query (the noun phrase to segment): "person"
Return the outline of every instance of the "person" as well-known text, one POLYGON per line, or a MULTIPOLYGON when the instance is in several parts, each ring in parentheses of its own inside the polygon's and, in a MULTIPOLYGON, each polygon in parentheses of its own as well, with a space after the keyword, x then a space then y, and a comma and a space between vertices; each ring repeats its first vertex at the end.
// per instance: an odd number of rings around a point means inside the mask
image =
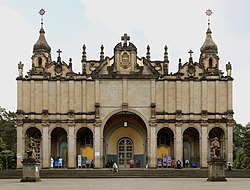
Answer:
POLYGON ((130 161, 130 168, 133 168, 134 166, 134 160, 132 158, 130 161))
POLYGON ((114 172, 118 173, 118 164, 117 166, 116 162, 114 162, 112 170, 112 172, 114 172))
POLYGON ((50 167, 53 168, 54 166, 54 160, 52 156, 51 157, 51 162, 50 167))
POLYGON ((181 161, 179 160, 177 160, 176 164, 176 168, 179 169, 181 169, 181 161))
POLYGON ((232 171, 232 167, 229 161, 227 164, 227 169, 228 171, 232 171))
POLYGON ((185 161, 185 167, 188 168, 189 166, 189 160, 187 158, 185 161))

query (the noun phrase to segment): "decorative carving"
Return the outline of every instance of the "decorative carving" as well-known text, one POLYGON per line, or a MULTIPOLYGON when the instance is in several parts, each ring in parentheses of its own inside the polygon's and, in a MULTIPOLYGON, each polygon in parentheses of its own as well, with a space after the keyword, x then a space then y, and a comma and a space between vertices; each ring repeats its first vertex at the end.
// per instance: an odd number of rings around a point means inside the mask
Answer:
POLYGON ((121 59, 120 64, 122 68, 127 69, 130 65, 130 56, 128 52, 127 51, 123 51, 121 54, 121 59))
POLYGON ((230 62, 229 61, 227 65, 226 63, 226 67, 227 75, 228 77, 232 77, 231 76, 232 67, 230 62))
POLYGON ((32 159, 35 159, 36 157, 36 145, 32 137, 30 137, 28 141, 28 145, 26 153, 27 153, 27 158, 30 159, 28 158, 32 159))
POLYGON ((21 63, 21 60, 18 65, 18 67, 19 77, 23 77, 23 68, 24 64, 21 63))
POLYGON ((211 158, 215 158, 219 157, 220 153, 220 145, 217 137, 215 137, 211 143, 211 147, 210 145, 211 151, 211 158))

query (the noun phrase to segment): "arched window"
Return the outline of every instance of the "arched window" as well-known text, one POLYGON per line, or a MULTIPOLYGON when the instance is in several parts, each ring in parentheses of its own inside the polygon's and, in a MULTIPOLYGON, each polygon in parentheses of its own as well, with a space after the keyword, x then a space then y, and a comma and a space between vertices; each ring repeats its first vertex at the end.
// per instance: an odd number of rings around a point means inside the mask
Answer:
POLYGON ((209 66, 210 68, 213 67, 213 62, 212 58, 209 58, 209 66))
POLYGON ((40 56, 38 59, 38 66, 41 67, 42 67, 42 58, 40 56))

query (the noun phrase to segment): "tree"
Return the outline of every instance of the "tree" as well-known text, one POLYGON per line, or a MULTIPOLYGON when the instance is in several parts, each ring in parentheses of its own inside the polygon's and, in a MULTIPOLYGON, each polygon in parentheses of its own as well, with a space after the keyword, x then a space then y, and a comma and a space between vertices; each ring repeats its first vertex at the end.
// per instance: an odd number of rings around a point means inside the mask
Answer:
POLYGON ((248 123, 245 127, 240 124, 235 124, 234 131, 234 159, 235 157, 234 163, 237 169, 238 168, 246 168, 244 169, 250 168, 250 123, 248 123))
POLYGON ((16 168, 16 136, 15 117, 15 113, 13 112, 7 112, 4 108, 0 107, 0 169, 16 168))

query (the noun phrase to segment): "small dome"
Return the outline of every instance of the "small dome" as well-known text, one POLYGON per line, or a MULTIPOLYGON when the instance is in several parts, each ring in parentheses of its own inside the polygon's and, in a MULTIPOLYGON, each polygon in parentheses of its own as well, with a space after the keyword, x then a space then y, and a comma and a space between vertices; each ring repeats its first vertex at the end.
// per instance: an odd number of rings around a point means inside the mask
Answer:
POLYGON ((34 44, 33 48, 33 52, 43 51, 47 51, 45 52, 49 53, 51 52, 51 49, 47 42, 45 38, 45 32, 43 28, 41 28, 39 32, 40 34, 38 41, 34 44))
POLYGON ((215 43, 212 38, 212 32, 209 26, 206 33, 206 38, 204 43, 200 49, 201 53, 210 52, 214 53, 218 53, 218 49, 216 44, 215 43))

